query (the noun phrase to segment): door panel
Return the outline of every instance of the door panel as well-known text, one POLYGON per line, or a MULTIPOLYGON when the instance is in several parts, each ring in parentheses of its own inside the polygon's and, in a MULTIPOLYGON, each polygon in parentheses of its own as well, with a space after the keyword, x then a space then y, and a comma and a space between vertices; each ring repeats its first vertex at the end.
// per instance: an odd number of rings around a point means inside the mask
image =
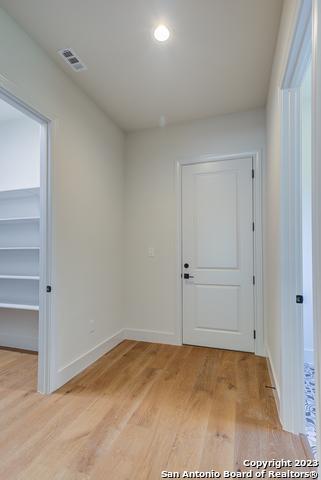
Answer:
POLYGON ((183 339, 184 343, 247 351, 254 351, 253 331, 254 327, 253 282, 252 182, 252 158, 247 158, 185 166, 182 169, 182 219, 183 241, 183 263, 189 263, 189 269, 183 268, 184 272, 190 274, 191 279, 183 279, 183 339))
POLYGON ((196 233, 195 239, 196 245, 196 262, 197 268, 237 268, 238 262, 237 237, 237 220, 238 216, 237 207, 237 175, 232 171, 227 171, 223 172, 216 172, 205 174, 201 173, 194 176, 195 208, 194 212, 196 233), (222 204, 224 204, 224 215, 222 215, 222 204))
POLYGON ((239 321, 238 317, 239 305, 239 288, 234 286, 204 285, 195 285, 196 309, 196 328, 200 329, 230 331, 237 332, 239 321))

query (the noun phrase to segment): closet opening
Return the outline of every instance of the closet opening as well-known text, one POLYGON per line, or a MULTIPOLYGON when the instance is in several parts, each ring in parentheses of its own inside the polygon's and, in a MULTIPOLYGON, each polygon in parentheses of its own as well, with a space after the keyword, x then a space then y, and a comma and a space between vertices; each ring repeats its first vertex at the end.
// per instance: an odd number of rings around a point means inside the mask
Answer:
POLYGON ((47 289, 48 278, 48 204, 48 125, 46 121, 16 99, 0 91, 0 315, 0 382, 3 388, 24 392, 37 391, 44 393, 51 391, 50 383, 48 327, 50 307, 47 289))

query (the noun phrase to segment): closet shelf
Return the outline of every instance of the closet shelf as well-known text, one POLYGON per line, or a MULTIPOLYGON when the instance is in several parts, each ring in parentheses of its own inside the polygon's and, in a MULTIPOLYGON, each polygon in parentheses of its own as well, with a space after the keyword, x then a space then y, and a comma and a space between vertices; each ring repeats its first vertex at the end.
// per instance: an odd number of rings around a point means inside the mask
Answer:
POLYGON ((26 280, 39 281, 40 277, 38 276, 19 275, 18 275, 0 275, 0 280, 4 279, 13 280, 26 280))
POLYGON ((20 198, 24 198, 32 196, 36 196, 39 198, 40 191, 39 187, 32 187, 34 188, 18 189, 8 190, 4 191, 0 191, 0 200, 10 200, 20 198))
POLYGON ((0 218, 0 225, 9 224, 15 224, 28 223, 39 222, 41 218, 37 217, 13 217, 11 218, 0 218))
POLYGON ((0 251, 7 250, 11 251, 12 250, 23 250, 21 251, 30 250, 40 250, 40 247, 28 246, 29 247, 21 246, 17 246, 13 247, 0 247, 0 251))
POLYGON ((1 303, 0 304, 0 308, 9 309, 32 310, 30 311, 39 311, 39 306, 37 305, 19 304, 1 303))
POLYGON ((6 336, 0 340, 9 346, 30 349, 31 343, 36 343, 34 328, 39 312, 40 281, 39 270, 40 244, 41 240, 40 235, 41 220, 40 215, 40 202, 39 187, 30 189, 12 190, 0 192, 0 327, 5 330, 6 336), (25 334, 20 336, 20 327, 25 334), (11 325, 10 318, 14 319, 11 325), (6 322, 4 327, 3 322, 6 322))

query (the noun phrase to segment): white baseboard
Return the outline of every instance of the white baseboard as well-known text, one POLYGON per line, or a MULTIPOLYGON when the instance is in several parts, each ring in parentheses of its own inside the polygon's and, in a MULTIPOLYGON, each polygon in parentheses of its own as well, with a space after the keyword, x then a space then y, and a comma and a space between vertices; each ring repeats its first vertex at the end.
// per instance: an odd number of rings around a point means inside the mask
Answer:
POLYGON ((152 342, 153 343, 162 343, 174 345, 180 345, 181 343, 174 333, 158 331, 138 329, 122 329, 114 335, 105 340, 84 354, 58 370, 57 374, 53 380, 53 391, 59 388, 85 369, 113 348, 126 339, 131 340, 152 342))
POLYGON ((57 389, 66 383, 89 366, 124 340, 124 330, 121 330, 115 334, 102 342, 87 352, 83 355, 74 360, 65 366, 58 370, 58 372, 54 381, 53 390, 57 389))
POLYGON ((181 343, 175 334, 171 332, 158 331, 152 330, 136 329, 126 328, 123 330, 124 334, 124 338, 129 340, 144 341, 154 343, 161 343, 173 345, 181 345, 181 343))
POLYGON ((270 386, 274 387, 273 392, 276 405, 279 418, 281 425, 282 423, 280 412, 280 389, 276 374, 275 373, 275 369, 273 365, 273 363, 271 359, 271 355, 269 350, 266 346, 267 356, 267 361, 268 369, 272 385, 270 386))
POLYGON ((38 338, 36 337, 18 335, 0 334, 0 345, 4 347, 7 347, 21 349, 36 351, 38 351, 38 338))

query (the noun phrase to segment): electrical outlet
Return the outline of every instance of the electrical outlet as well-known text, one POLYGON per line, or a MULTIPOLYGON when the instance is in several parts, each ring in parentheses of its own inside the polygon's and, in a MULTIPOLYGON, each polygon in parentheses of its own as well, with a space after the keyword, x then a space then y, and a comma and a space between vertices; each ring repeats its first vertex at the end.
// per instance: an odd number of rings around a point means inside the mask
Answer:
POLYGON ((148 257, 155 257, 155 251, 154 247, 149 247, 148 250, 148 257))

